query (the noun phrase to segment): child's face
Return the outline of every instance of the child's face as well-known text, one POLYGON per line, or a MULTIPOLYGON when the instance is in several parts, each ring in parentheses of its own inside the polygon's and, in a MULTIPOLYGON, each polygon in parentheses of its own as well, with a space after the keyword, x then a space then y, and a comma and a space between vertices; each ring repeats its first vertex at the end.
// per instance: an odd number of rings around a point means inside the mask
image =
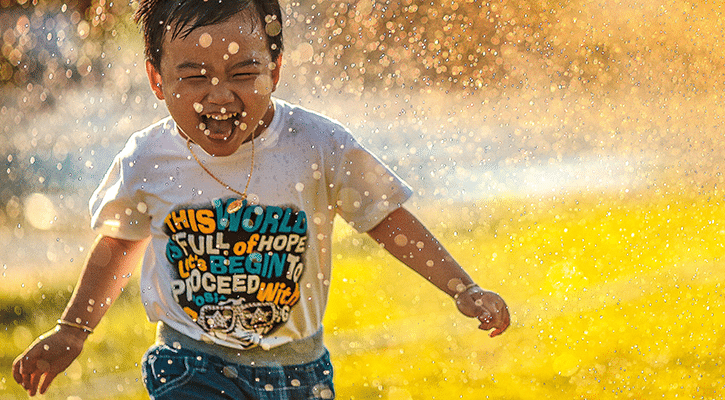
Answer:
POLYGON ((153 90, 158 99, 164 100, 181 133, 202 147, 207 153, 217 156, 226 156, 235 152, 240 145, 271 122, 274 112, 271 97, 278 81, 281 59, 272 60, 263 26, 254 12, 245 11, 236 15, 225 22, 195 29, 188 37, 172 39, 168 33, 163 44, 159 71, 147 61, 146 70, 153 90))

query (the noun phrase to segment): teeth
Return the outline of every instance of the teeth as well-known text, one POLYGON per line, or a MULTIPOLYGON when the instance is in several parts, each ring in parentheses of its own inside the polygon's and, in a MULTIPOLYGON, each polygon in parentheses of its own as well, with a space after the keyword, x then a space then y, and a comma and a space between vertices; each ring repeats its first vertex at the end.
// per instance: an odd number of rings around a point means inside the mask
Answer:
POLYGON ((237 117, 238 113, 233 113, 229 114, 223 113, 225 114, 217 115, 206 115, 205 117, 219 121, 224 121, 233 118, 237 117))

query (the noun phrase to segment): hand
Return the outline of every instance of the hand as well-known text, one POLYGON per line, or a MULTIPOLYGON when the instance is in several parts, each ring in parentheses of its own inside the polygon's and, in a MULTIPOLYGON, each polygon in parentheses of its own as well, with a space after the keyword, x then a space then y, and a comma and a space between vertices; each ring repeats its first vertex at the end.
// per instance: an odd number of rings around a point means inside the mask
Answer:
POLYGON ((88 334, 80 330, 70 327, 57 327, 57 328, 41 336, 26 349, 26 351, 15 359, 13 365, 13 377, 32 397, 37 393, 44 394, 50 384, 56 376, 67 368, 75 360, 82 350, 85 339, 88 334))
POLYGON ((502 298, 496 293, 484 290, 478 286, 473 286, 458 294, 456 298, 456 304, 460 312, 465 315, 472 318, 477 318, 481 323, 478 329, 487 330, 494 329, 489 336, 494 337, 503 333, 510 324, 510 317, 507 306, 502 298))

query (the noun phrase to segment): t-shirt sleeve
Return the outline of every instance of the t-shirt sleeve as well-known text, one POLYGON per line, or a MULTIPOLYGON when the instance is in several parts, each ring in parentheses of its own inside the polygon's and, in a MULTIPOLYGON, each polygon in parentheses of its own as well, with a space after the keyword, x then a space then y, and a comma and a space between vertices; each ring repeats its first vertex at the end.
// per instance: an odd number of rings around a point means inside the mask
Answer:
POLYGON ((412 189, 380 160, 361 145, 350 134, 341 146, 341 159, 337 168, 334 197, 337 207, 337 213, 359 232, 366 232, 376 226, 388 215, 403 204, 412 194, 412 189))
POLYGON ((134 189, 132 184, 133 180, 129 175, 129 171, 125 171, 123 158, 119 155, 114 160, 99 186, 92 195, 89 204, 91 215, 91 228, 98 234, 126 240, 142 240, 150 235, 150 217, 147 213, 147 207, 140 196, 134 189))

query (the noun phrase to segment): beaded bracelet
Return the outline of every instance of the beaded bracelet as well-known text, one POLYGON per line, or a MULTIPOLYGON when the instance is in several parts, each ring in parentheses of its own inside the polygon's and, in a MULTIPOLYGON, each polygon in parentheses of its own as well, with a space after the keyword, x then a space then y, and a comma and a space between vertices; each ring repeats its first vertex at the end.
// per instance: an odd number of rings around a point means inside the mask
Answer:
POLYGON ((471 289, 475 287, 478 287, 478 284, 474 283, 473 283, 466 285, 464 289, 458 292, 454 295, 454 300, 457 300, 460 295, 467 292, 471 289))
POLYGON ((79 324, 61 319, 58 319, 57 322, 58 325, 63 325, 79 329, 86 333, 91 334, 93 333, 93 329, 89 327, 79 324))

